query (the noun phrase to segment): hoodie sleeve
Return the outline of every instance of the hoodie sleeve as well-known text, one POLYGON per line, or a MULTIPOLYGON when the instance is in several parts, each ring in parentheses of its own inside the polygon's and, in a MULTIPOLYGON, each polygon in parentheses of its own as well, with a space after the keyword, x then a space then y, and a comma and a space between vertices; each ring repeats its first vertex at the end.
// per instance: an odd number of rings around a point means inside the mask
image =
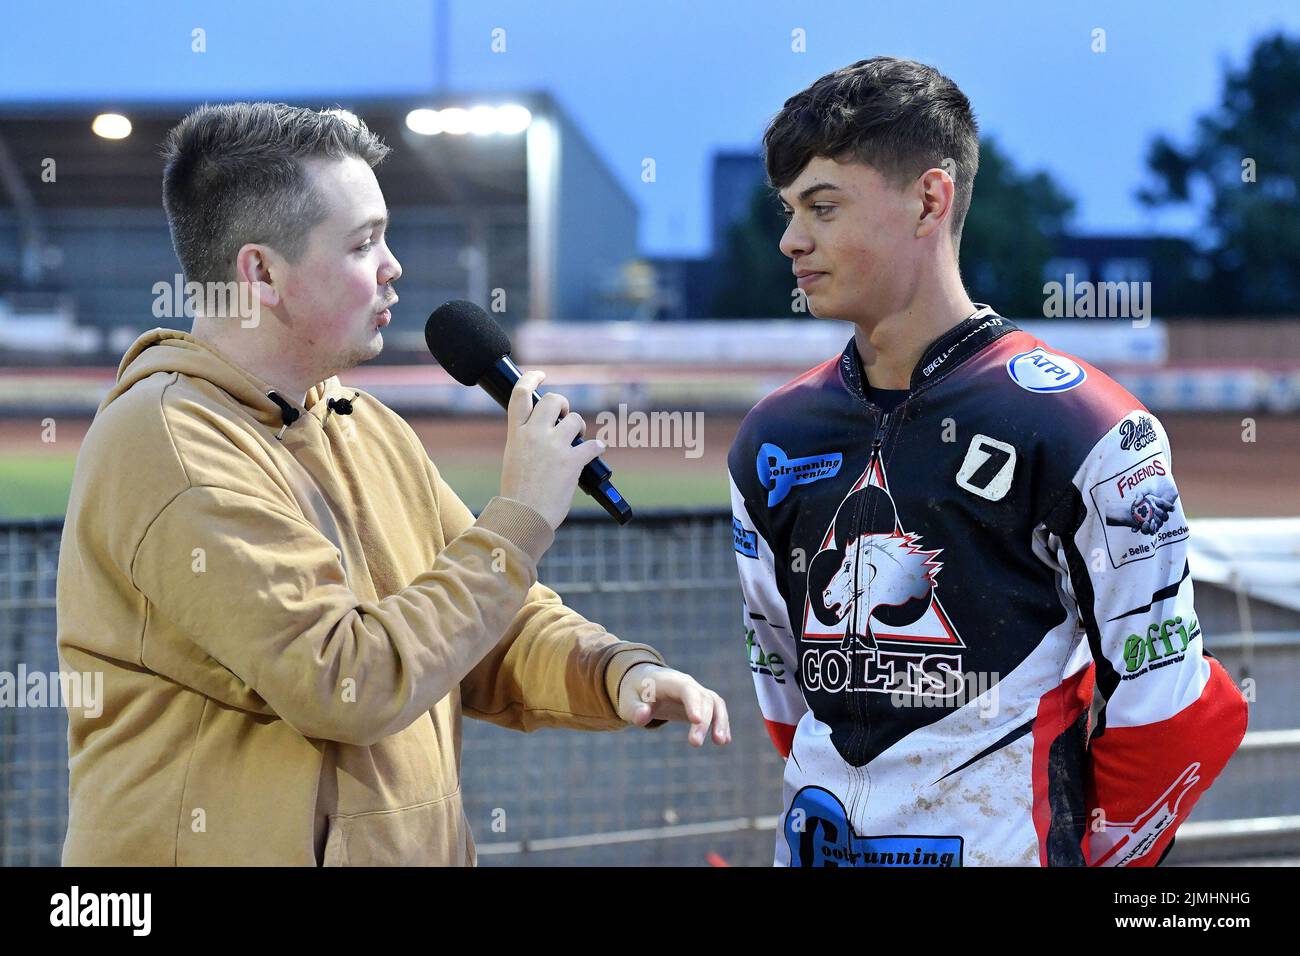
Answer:
POLYGON ((438 703, 496 647, 526 602, 535 601, 536 561, 552 540, 552 531, 536 512, 506 498, 492 501, 476 522, 467 522, 426 571, 405 588, 379 601, 363 601, 349 588, 339 552, 318 529, 271 500, 201 484, 178 493, 152 521, 136 547, 129 570, 134 585, 149 602, 149 612, 168 619, 266 701, 276 714, 305 736, 367 746, 403 729, 438 703))
MULTIPOLYGON (((661 654, 647 645, 622 641, 565 605, 554 591, 537 582, 531 587, 521 607, 504 630, 504 635, 461 682, 462 705, 467 715, 526 733, 544 726, 594 730, 616 730, 628 726, 616 713, 615 704, 623 677, 637 663, 665 664, 661 654)), ((446 541, 454 541, 474 524, 474 516, 425 457, 446 541)), ((545 522, 534 510, 512 499, 496 498, 488 506, 504 502, 545 522)), ((650 726, 660 726, 664 721, 653 721, 650 726)))

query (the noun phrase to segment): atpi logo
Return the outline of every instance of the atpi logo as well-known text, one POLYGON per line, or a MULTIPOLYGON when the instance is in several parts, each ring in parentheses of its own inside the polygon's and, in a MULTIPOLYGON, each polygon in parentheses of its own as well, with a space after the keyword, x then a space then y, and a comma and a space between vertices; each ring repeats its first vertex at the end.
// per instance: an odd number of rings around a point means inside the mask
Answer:
POLYGON ((1086 371, 1075 361, 1065 356, 1049 352, 1040 346, 1031 350, 1014 355, 1007 363, 1007 370, 1011 378, 1021 387, 1031 392, 1044 393, 1062 392, 1075 388, 1086 380, 1086 371))
POLYGON ((784 499, 794 485, 814 482, 837 474, 842 464, 842 453, 833 453, 790 459, 781 448, 771 443, 764 443, 760 448, 756 460, 757 476, 762 486, 769 491, 767 504, 771 508, 784 499))

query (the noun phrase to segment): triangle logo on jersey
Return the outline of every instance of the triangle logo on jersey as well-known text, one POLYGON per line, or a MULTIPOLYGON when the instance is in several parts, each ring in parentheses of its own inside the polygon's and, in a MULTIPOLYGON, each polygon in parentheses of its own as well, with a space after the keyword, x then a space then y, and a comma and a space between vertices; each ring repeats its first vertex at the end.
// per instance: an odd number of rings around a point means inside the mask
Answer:
MULTIPOLYGON (((942 568, 942 548, 929 549, 919 536, 901 527, 882 462, 874 461, 842 500, 809 567, 802 638, 811 642, 836 642, 844 652, 856 647, 888 651, 927 650, 954 653, 965 647, 938 597, 936 579, 942 568)), ((960 654, 952 662, 960 670, 960 654)))

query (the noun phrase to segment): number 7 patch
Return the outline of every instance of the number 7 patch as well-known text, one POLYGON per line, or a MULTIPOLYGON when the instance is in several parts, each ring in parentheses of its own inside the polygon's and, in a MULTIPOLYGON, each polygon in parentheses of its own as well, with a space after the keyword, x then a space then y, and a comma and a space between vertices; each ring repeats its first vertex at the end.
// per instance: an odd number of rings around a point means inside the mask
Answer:
POLYGON ((959 486, 987 500, 996 501, 1004 498, 1011 486, 1016 458, 1016 450, 1012 445, 978 433, 972 439, 964 460, 956 476, 956 481, 959 486))

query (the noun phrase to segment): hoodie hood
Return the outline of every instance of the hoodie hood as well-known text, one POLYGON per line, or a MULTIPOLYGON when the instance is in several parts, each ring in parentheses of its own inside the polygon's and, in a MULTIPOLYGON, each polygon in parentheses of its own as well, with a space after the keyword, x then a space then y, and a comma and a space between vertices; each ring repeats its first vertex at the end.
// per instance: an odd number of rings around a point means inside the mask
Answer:
POLYGON ((156 328, 141 335, 125 353, 119 366, 116 382, 98 407, 100 412, 137 383, 158 372, 176 372, 211 382, 244 406, 253 418, 274 429, 290 423, 284 419, 297 417, 283 412, 281 404, 271 397, 272 392, 287 406, 301 413, 305 411, 315 414, 315 409, 341 389, 337 375, 311 386, 307 393, 305 406, 294 396, 284 394, 237 364, 231 358, 209 343, 180 330, 156 328))

